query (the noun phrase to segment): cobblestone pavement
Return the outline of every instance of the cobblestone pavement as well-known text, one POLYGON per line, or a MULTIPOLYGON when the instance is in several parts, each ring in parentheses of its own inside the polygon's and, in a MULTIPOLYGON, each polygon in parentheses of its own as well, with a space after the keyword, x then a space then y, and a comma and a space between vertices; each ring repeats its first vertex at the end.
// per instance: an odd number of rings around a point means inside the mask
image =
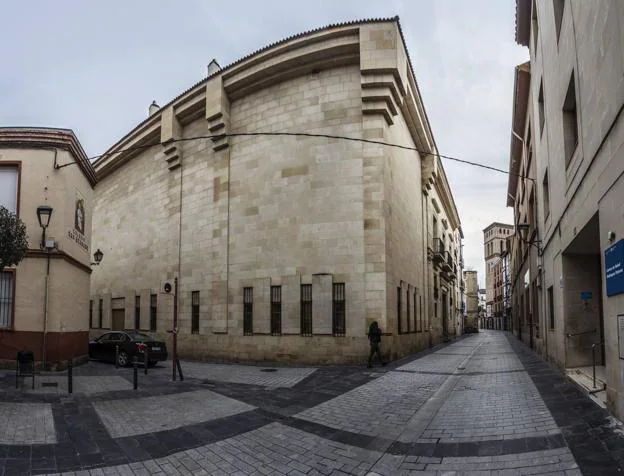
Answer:
POLYGON ((582 475, 624 474, 624 427, 575 388, 557 369, 543 361, 514 338, 502 332, 485 331, 434 348, 382 368, 336 366, 313 368, 267 367, 183 362, 185 381, 172 382, 170 362, 139 374, 139 389, 132 390, 133 371, 93 361, 74 370, 73 394, 67 394, 67 375, 62 373, 39 376, 33 391, 27 382, 17 391, 13 373, 0 374, 0 476, 39 474, 88 475, 371 475, 521 475, 525 474, 582 475))

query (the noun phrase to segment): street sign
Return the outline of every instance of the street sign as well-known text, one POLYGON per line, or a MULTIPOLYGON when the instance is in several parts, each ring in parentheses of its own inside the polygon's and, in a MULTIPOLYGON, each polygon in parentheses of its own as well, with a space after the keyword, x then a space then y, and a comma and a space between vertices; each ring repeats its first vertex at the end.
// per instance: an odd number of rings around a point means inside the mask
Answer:
POLYGON ((588 301, 592 299, 592 292, 589 292, 585 291, 580 293, 581 300, 586 301, 588 301))
POLYGON ((607 296, 613 296, 624 292, 624 240, 621 240, 605 250, 604 254, 605 260, 606 288, 607 296))

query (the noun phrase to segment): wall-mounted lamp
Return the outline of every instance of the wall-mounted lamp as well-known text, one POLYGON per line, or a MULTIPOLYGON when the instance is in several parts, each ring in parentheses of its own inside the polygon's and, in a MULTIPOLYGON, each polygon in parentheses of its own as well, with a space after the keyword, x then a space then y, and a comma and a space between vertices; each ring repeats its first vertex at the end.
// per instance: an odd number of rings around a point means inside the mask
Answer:
POLYGON ((46 247, 46 242, 45 237, 46 233, 46 229, 49 225, 51 217, 53 210, 53 208, 47 205, 42 205, 37 208, 37 215, 40 226, 42 229, 42 237, 40 245, 42 249, 46 247))
POLYGON ((607 234, 607 238, 609 242, 613 242, 614 241, 616 237, 616 233, 615 232, 610 230, 607 234))
POLYGON ((530 229, 530 224, 526 223, 517 223, 516 226, 520 240, 527 244, 532 245, 536 247, 538 252, 538 255, 541 256, 543 251, 541 247, 541 240, 535 240, 529 241, 524 238, 523 239, 523 235, 527 233, 530 229))
POLYGON ((92 265, 99 265, 103 257, 103 252, 98 248, 94 253, 94 260, 96 261, 89 263, 92 265))

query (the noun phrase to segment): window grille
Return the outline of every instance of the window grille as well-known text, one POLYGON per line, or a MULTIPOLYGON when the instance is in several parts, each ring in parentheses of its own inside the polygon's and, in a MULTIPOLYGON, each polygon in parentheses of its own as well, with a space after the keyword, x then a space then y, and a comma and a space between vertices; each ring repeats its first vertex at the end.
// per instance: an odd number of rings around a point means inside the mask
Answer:
POLYGON ((139 331, 140 327, 140 296, 135 296, 135 316, 134 329, 139 331))
POLYGON ((412 332, 411 325, 411 315, 410 298, 410 294, 408 289, 406 297, 406 302, 407 322, 407 331, 408 333, 412 332))
POLYGON ((401 334, 402 332, 401 311, 401 287, 397 287, 397 315, 398 333, 401 334))
POLYGON ((103 326, 103 299, 99 299, 98 319, 98 327, 101 329, 103 326))
POLYGON ((93 300, 90 300, 89 303, 89 328, 93 328, 93 300))
POLYGON ((312 321, 312 284, 302 284, 301 287, 301 303, 300 307, 301 311, 301 321, 300 325, 301 331, 301 335, 306 336, 313 336, 312 321))
POLYGON ((191 300, 192 307, 191 324, 191 334, 199 334, 199 328, 200 306, 200 291, 192 291, 191 300))
POLYGON ((245 287, 243 290, 243 300, 244 304, 243 311, 243 329, 244 335, 253 335, 253 287, 245 287))
POLYGON ((333 314, 332 318, 333 336, 345 336, 346 327, 345 322, 345 283, 333 283, 333 314))
POLYGON ((8 329, 12 328, 13 322, 13 304, 14 276, 12 272, 1 271, 0 274, 0 329, 8 329))
POLYGON ((282 311, 281 302, 281 286, 271 286, 271 335, 281 335, 281 315, 282 311))
POLYGON ((150 297, 150 331, 156 331, 157 329, 157 294, 151 294, 150 297))

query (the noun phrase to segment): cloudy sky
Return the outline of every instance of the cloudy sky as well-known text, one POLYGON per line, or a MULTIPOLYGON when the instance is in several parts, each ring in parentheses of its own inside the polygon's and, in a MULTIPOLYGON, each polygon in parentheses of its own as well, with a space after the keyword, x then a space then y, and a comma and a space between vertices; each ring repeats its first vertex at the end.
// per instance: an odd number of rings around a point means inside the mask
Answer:
MULTIPOLYGON (((299 32, 337 22, 399 15, 416 75, 440 153, 507 169, 508 165, 514 66, 527 60, 529 51, 514 44, 515 0, 347 0, 285 1, 141 0, 94 2, 75 0, 12 2, 0 0, 4 22, 0 31, 0 126, 34 125, 73 128, 89 156, 100 154, 146 116, 148 106, 154 99, 162 105, 206 75, 206 66, 213 57, 223 66, 263 46, 299 32)), ((493 221, 512 221, 512 213, 505 206, 507 176, 447 161, 443 162, 458 206, 465 236, 465 265, 479 271, 479 281, 484 288, 484 271, 481 230, 493 221)))

